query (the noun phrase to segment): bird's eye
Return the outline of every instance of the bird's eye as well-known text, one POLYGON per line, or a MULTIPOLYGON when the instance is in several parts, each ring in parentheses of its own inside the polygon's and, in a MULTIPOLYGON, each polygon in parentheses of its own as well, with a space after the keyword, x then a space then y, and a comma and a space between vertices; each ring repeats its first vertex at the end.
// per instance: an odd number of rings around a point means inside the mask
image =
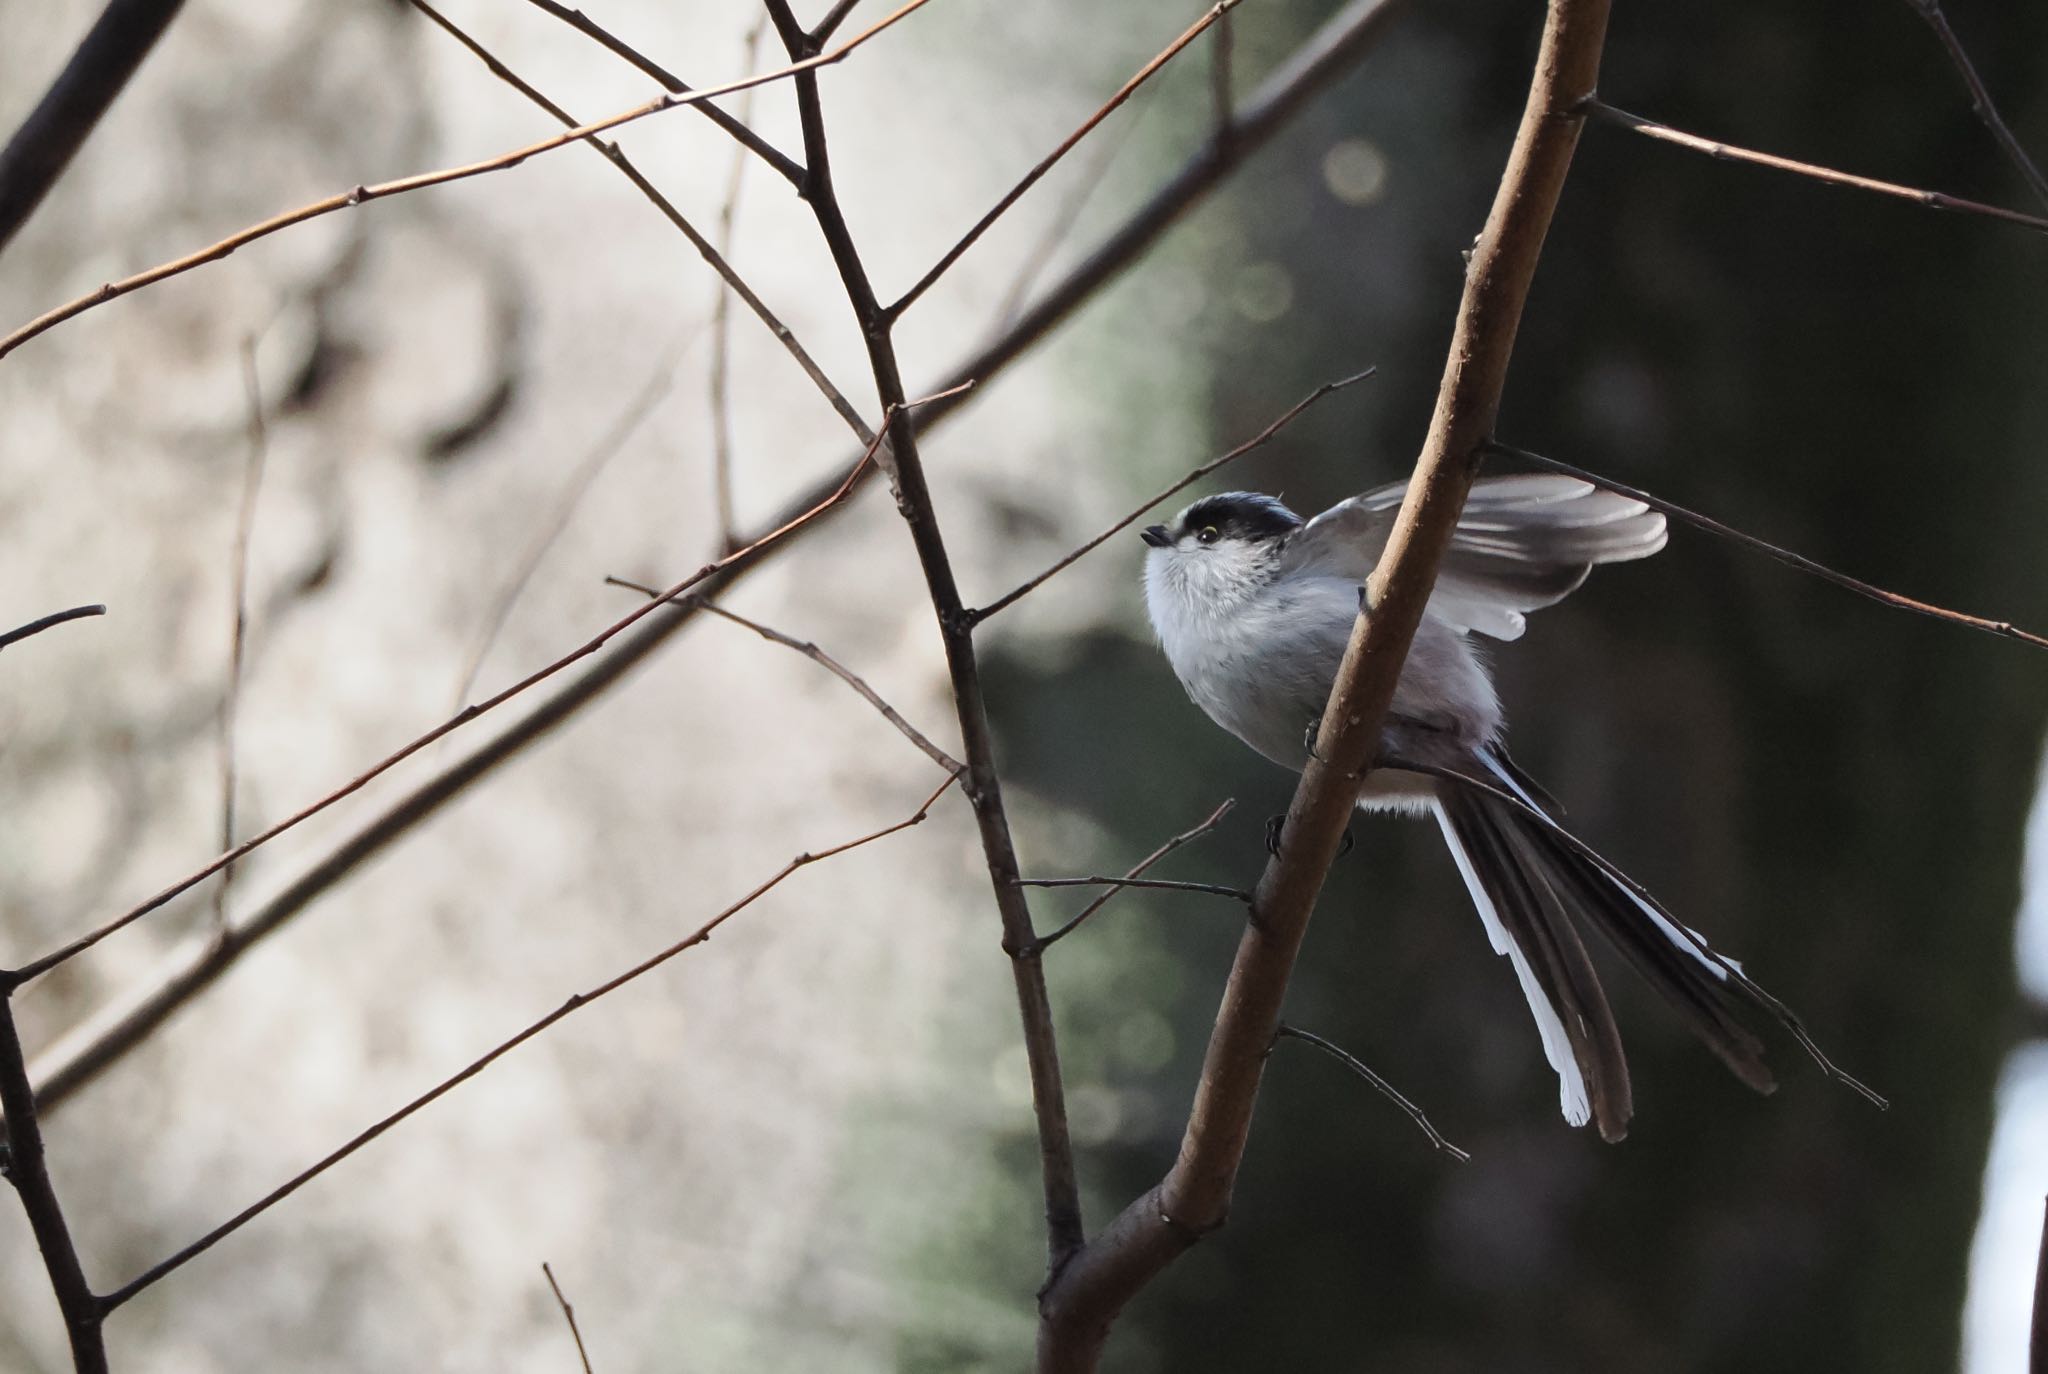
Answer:
POLYGON ((1199 543, 1205 545, 1213 544, 1221 536, 1218 527, 1211 525, 1206 525, 1197 532, 1196 538, 1199 543))

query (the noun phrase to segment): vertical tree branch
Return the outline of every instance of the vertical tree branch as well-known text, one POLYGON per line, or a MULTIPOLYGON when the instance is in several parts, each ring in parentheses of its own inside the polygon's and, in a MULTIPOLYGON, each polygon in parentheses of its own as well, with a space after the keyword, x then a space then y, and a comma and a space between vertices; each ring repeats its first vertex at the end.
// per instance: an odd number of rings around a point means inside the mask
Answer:
MULTIPOLYGON (((923 473, 914 418, 900 402, 905 394, 891 334, 893 313, 880 304, 848 228, 834 188, 818 83, 807 70, 796 84, 807 171, 804 197, 812 208, 857 319, 880 396, 888 407, 887 440, 879 455, 914 544, 941 633, 967 764, 964 787, 976 818, 1018 998, 1034 1102, 1051 1264, 1056 1267, 1082 1244, 1084 1231, 1050 1002, 1027 902, 1016 883, 1020 872, 1005 810, 972 640, 973 619, 961 598, 923 473)), ((768 12, 795 64, 815 46, 784 0, 766 0, 768 12)))
POLYGON ((1093 1371, 1121 1307, 1182 1252, 1224 1221, 1243 1152, 1265 1060, 1307 921, 1372 758, 1401 668, 1496 416, 1522 308, 1579 133, 1580 103, 1594 91, 1608 14, 1607 0, 1551 0, 1527 106, 1493 205, 1471 258, 1453 340, 1431 425, 1385 554, 1361 594, 1361 608, 1309 761, 1287 815, 1280 851, 1268 865, 1255 893, 1254 915, 1233 964, 1178 1157, 1167 1175, 1056 1273, 1041 1298, 1040 1371, 1093 1371))
POLYGON ((0 1163, 18 1194, 44 1260, 45 1269, 65 1321, 77 1374, 105 1374, 108 1369, 102 1332, 103 1304, 89 1287, 45 1162, 45 1151, 9 991, 0 994, 0 1109, 4 1109, 8 1133, 0 1163))

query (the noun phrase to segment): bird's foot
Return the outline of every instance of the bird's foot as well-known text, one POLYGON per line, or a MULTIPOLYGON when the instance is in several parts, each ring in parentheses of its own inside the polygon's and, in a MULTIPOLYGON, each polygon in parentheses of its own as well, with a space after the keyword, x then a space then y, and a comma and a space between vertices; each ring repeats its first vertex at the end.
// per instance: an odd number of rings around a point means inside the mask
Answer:
MULTIPOLYGON (((1269 817, 1266 826, 1266 849, 1269 855, 1277 858, 1286 817, 1284 813, 1269 817)), ((1355 836, 1351 827, 1347 825, 1342 835, 1340 847, 1335 858, 1341 859, 1349 854, 1355 846, 1355 836)))

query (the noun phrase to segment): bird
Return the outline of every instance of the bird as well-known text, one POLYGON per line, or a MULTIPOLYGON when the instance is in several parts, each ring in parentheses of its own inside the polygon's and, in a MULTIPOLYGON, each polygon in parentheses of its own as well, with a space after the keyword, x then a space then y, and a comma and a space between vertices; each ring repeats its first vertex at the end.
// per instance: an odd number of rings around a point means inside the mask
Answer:
MULTIPOLYGON (((1791 1011, 1625 874, 1562 827, 1558 803, 1507 755, 1501 703, 1474 635, 1507 642, 1523 635, 1528 614, 1558 603, 1583 583, 1594 566, 1649 558, 1667 544, 1666 518, 1646 503, 1568 476, 1544 473, 1489 476, 1474 480, 1399 678, 1376 758, 1361 787, 1360 809, 1434 817, 1496 953, 1508 959, 1534 1018, 1570 1126, 1594 1124, 1603 1140, 1622 1140, 1634 1110, 1622 1039, 1582 935, 1587 926, 1601 933, 1741 1082, 1766 1095, 1777 1087, 1757 1035, 1735 1015, 1746 1007, 1782 1024, 1828 1073, 1883 1107, 1883 1099, 1832 1064, 1791 1011)), ((1156 638, 1187 695, 1217 724, 1265 757, 1298 773, 1305 765, 1370 575, 1387 543, 1406 488, 1396 483, 1351 497, 1307 521, 1274 496, 1237 490, 1195 500, 1168 523, 1145 527, 1144 594, 1156 638)))

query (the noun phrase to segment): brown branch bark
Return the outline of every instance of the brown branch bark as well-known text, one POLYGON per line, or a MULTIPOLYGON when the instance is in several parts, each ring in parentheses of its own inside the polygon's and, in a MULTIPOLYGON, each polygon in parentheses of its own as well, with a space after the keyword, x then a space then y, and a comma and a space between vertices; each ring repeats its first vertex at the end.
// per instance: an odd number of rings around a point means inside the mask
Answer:
MULTIPOLYGON (((641 625, 498 735, 371 817, 278 894, 217 938, 189 943, 172 954, 158 974, 87 1020, 38 1057, 32 1070, 44 1112, 55 1109, 225 975, 249 950, 283 927, 356 869, 431 821, 442 809, 599 699, 691 622, 698 608, 697 598, 684 598, 641 625)), ((1402 0, 1350 0, 1272 73, 1239 109, 1235 127, 1202 147, 1113 233, 1047 291, 1007 331, 954 368, 949 386, 996 377, 1147 252, 1172 225, 1277 134, 1320 92, 1367 53, 1402 0)), ((858 464, 853 460, 792 497, 761 529, 764 534, 826 501, 858 464)), ((721 594, 803 535, 797 534, 734 561, 696 589, 702 599, 721 594)), ((948 391, 922 411, 926 432, 965 403, 965 394, 948 391)), ((807 531, 830 519, 832 506, 807 531)), ((0 636, 0 648, 18 636, 0 636)))
POLYGON ((1579 134, 1582 104, 1595 89, 1608 12, 1607 0, 1551 0, 1527 105, 1489 217, 1473 251, 1449 357, 1431 426, 1385 554, 1361 595, 1361 609, 1313 749, 1287 816, 1280 848, 1255 890, 1254 915, 1233 964, 1178 1157, 1163 1180, 1137 1200, 1057 1272, 1041 1297, 1040 1371, 1093 1371, 1122 1306, 1181 1253, 1225 1220, 1262 1073, 1306 924, 1373 755, 1406 653, 1494 423, 1524 302, 1579 134))
MULTIPOLYGON (((796 85, 807 172, 805 192, 860 328, 878 392, 890 414, 880 458, 912 538, 942 639, 967 766, 964 787, 975 817, 1012 969, 1024 1035, 1038 1136, 1050 1260, 1055 1265, 1082 1243, 1083 1223, 1050 1002, 1029 909, 1017 881, 1019 870, 997 771, 972 639, 973 621, 960 595, 923 471, 914 416, 899 404, 905 394, 892 337, 892 317, 877 298, 840 206, 834 183, 818 83, 809 72, 799 74, 796 85)), ((794 64, 807 55, 812 42, 785 0, 766 0, 768 12, 794 64)))
POLYGON ((2008 160, 2024 179, 2038 201, 2048 207, 2048 181, 2001 115, 1963 45, 1950 24, 1940 0, 1906 0, 1931 28, 1956 70, 1970 97, 1972 110, 1985 125, 2008 160))
POLYGON ((2048 232, 2048 219, 1935 191, 1901 185, 1712 140, 1653 121, 1590 98, 1585 101, 1584 111, 1606 122, 1663 143, 1715 158, 1790 173, 1810 180, 1902 200, 1928 208, 1996 220, 2040 232, 2048 232))

